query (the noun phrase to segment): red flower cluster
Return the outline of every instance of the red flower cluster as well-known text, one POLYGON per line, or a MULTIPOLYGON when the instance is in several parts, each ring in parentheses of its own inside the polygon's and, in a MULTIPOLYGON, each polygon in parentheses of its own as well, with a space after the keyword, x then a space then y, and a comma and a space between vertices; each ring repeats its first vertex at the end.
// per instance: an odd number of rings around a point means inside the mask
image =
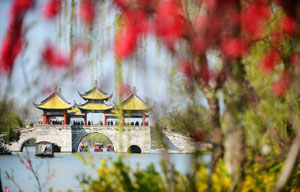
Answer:
POLYGON ((50 19, 55 18, 58 14, 59 13, 61 8, 62 0, 50 0, 44 5, 43 10, 43 14, 45 18, 50 19))
POLYGON ((52 45, 45 45, 47 46, 43 49, 42 54, 43 59, 48 66, 52 68, 69 67, 70 62, 70 58, 64 55, 60 52, 56 51, 52 45))
POLYGON ((290 71, 285 70, 287 71, 285 71, 283 72, 280 78, 277 82, 273 83, 273 87, 272 91, 274 95, 278 97, 282 97, 285 93, 289 85, 291 80, 291 76, 292 76, 290 72, 290 71))
POLYGON ((179 69, 187 79, 189 79, 193 78, 195 74, 195 70, 193 66, 190 61, 186 60, 179 63, 179 69))
POLYGON ((96 12, 95 9, 94 1, 92 0, 84 0, 86 1, 82 1, 80 5, 79 16, 82 21, 87 25, 90 26, 94 23, 95 17, 96 12))
POLYGON ((129 84, 123 83, 119 85, 119 95, 123 97, 125 97, 129 96, 132 92, 131 86, 129 84))
POLYGON ((144 12, 140 11, 134 11, 128 10, 123 12, 121 16, 122 18, 123 23, 118 33, 118 35, 115 42, 115 48, 114 46, 115 55, 117 59, 124 59, 128 58, 137 47, 138 38, 144 33, 148 32, 148 20, 144 12))
POLYGON ((279 64, 280 60, 280 56, 276 50, 270 50, 264 57, 261 63, 261 67, 260 65, 262 72, 264 72, 265 74, 269 74, 273 73, 274 69, 277 64, 279 64))
POLYGON ((248 45, 240 39, 238 38, 227 38, 229 39, 225 39, 221 44, 222 51, 225 57, 229 58, 230 59, 236 59, 240 58, 246 53, 248 45))
POLYGON ((182 14, 181 6, 174 0, 169 0, 161 1, 156 5, 156 16, 151 20, 151 15, 155 10, 153 7, 155 7, 155 0, 138 0, 134 3, 131 3, 124 0, 115 0, 116 5, 122 10, 121 17, 123 22, 119 31, 119 34, 115 42, 115 54, 118 59, 125 59, 129 57, 132 53, 136 49, 139 37, 153 29, 153 31, 158 37, 162 39, 165 44, 172 49, 176 41, 180 38, 184 36, 185 32, 185 23, 182 14))
POLYGON ((256 38, 260 36, 264 30, 265 26, 267 22, 270 17, 271 12, 269 8, 263 4, 261 3, 254 3, 247 6, 243 9, 241 13, 241 17, 242 25, 241 24, 242 29, 250 35, 250 37, 256 38))
POLYGON ((295 36, 297 33, 297 25, 295 21, 295 20, 290 17, 286 16, 285 16, 281 18, 280 22, 282 30, 284 33, 290 36, 295 36))
POLYGON ((10 11, 11 15, 9 24, 9 28, 5 36, 0 49, 0 72, 5 72, 10 73, 12 70, 15 60, 19 54, 22 50, 23 45, 22 32, 23 22, 24 16, 29 9, 33 6, 34 0, 14 0, 10 11))
POLYGON ((168 47, 173 48, 174 44, 178 39, 183 37, 185 33, 186 28, 185 25, 185 21, 182 14, 182 9, 181 5, 176 2, 178 1, 172 0, 167 0, 165 1, 161 1, 159 5, 158 6, 156 13, 155 24, 156 29, 155 29, 157 36, 161 38, 168 47))

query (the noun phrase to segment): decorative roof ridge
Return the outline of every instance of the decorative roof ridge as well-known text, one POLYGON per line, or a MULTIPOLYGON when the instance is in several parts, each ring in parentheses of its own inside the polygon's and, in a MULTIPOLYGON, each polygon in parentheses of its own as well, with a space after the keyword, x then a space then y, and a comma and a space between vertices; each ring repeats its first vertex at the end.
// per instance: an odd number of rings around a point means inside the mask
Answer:
POLYGON ((107 98, 111 98, 113 94, 114 93, 109 94, 104 91, 101 89, 95 86, 93 88, 86 92, 82 93, 78 91, 77 91, 80 96, 84 99, 86 100, 86 99, 82 97, 85 97, 90 94, 93 90, 95 90, 99 92, 103 95, 109 97, 107 98))
POLYGON ((148 103, 149 102, 146 102, 137 95, 138 94, 132 93, 131 95, 126 98, 123 102, 123 104, 124 104, 128 103, 131 98, 134 97, 135 97, 144 104, 148 106, 149 107, 150 107, 148 103))
POLYGON ((58 96, 59 99, 63 102, 71 107, 71 103, 66 100, 62 95, 60 92, 54 91, 52 94, 40 102, 40 104, 32 103, 36 106, 42 105, 44 104, 53 98, 53 97, 58 96))

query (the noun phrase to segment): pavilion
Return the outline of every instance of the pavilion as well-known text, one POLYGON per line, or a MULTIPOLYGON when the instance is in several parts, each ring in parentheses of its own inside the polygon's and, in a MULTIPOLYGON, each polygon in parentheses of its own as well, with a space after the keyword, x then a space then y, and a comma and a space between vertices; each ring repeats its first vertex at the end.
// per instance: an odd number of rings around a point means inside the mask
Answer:
MULTIPOLYGON (((92 113, 104 113, 109 111, 113 109, 113 106, 110 106, 105 103, 105 101, 108 101, 112 96, 112 94, 110 95, 107 94, 97 87, 97 82, 96 80, 95 86, 90 90, 82 94, 79 91, 79 95, 86 101, 84 104, 80 105, 78 105, 78 108, 85 114, 89 112, 92 113)), ((104 122, 107 122, 106 121, 104 115, 104 122)), ((85 121, 85 126, 86 124, 86 119, 85 121)), ((106 125, 105 123, 103 124, 106 125)))
POLYGON ((75 103, 73 107, 67 111, 67 118, 68 116, 67 120, 68 120, 67 122, 69 125, 71 118, 83 118, 84 120, 84 125, 88 124, 87 123, 87 113, 83 113, 78 107, 78 105, 74 102, 75 103))
POLYGON ((45 125, 50 124, 51 120, 51 117, 55 117, 62 116, 64 117, 64 125, 68 124, 67 123, 67 111, 72 108, 72 106, 61 94, 61 89, 58 89, 58 91, 56 86, 55 89, 53 93, 48 97, 42 101, 41 100, 41 104, 34 104, 37 108, 43 110, 43 124, 45 125))
POLYGON ((63 124, 65 125, 69 124, 72 118, 84 118, 84 125, 87 125, 87 113, 104 113, 104 126, 108 125, 107 124, 107 119, 122 119, 122 125, 126 124, 125 123, 125 118, 142 118, 142 125, 145 126, 146 124, 146 118, 150 116, 148 113, 152 108, 145 102, 139 97, 135 93, 135 88, 133 93, 119 105, 115 107, 105 103, 112 97, 112 94, 108 95, 99 88, 97 86, 97 81, 94 87, 90 90, 82 94, 83 93, 78 92, 81 97, 86 101, 84 104, 78 105, 74 102, 74 105, 72 105, 61 95, 61 90, 56 87, 53 93, 45 99, 39 104, 34 104, 37 108, 43 110, 43 124, 46 125, 51 123, 51 118, 63 116, 64 118, 63 124))
POLYGON ((122 102, 120 106, 115 109, 112 110, 107 113, 104 114, 105 119, 104 123, 106 126, 106 119, 113 119, 122 118, 122 125, 126 124, 125 123, 125 118, 142 118, 142 125, 145 126, 146 124, 146 117, 149 117, 148 112, 153 108, 151 107, 139 97, 134 93, 132 93, 129 97, 122 102))

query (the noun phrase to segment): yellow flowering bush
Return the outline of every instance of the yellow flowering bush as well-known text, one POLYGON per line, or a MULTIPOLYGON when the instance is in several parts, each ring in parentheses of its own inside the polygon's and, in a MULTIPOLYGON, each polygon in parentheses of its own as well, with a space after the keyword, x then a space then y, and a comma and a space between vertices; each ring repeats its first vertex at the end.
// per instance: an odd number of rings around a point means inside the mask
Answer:
MULTIPOLYGON (((133 169, 124 163, 123 159, 120 157, 117 161, 109 163, 105 160, 100 160, 101 164, 97 169, 97 178, 93 178, 83 175, 80 180, 83 191, 100 192, 140 192, 144 191, 159 192, 164 192, 173 191, 180 192, 193 191, 202 192, 206 191, 217 192, 225 192, 231 189, 232 180, 230 174, 227 172, 224 160, 220 160, 215 171, 210 176, 210 170, 207 165, 203 164, 196 168, 195 174, 182 175, 178 172, 172 172, 171 170, 161 172, 156 171, 155 167, 152 163, 144 169, 133 169)), ((259 162, 255 161, 248 162, 249 166, 245 168, 241 177, 236 186, 234 186, 233 191, 244 192, 265 192, 274 191, 274 187, 282 166, 282 163, 271 159, 259 162)), ((300 188, 300 168, 297 168, 293 173, 284 191, 298 192, 300 188)), ((87 166, 91 161, 82 156, 78 156, 87 166)), ((88 154, 88 159, 92 158, 88 154)))

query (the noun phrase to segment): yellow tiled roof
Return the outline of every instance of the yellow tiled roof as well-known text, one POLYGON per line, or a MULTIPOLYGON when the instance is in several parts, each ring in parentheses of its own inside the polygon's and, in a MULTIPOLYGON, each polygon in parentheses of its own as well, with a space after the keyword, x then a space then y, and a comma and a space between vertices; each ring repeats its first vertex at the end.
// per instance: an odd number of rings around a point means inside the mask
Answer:
POLYGON ((79 106, 77 107, 83 110, 94 111, 104 111, 112 109, 112 107, 107 105, 103 103, 88 103, 81 106, 79 106))
POLYGON ((144 101, 140 99, 137 95, 133 94, 131 96, 126 99, 123 103, 122 109, 126 111, 146 111, 151 110, 151 107, 147 105, 144 101))
POLYGON ((104 100, 109 98, 112 96, 105 94, 107 93, 102 92, 99 88, 95 87, 93 89, 89 91, 84 94, 80 94, 80 95, 83 99, 90 100, 104 100))
POLYGON ((69 103, 67 103, 63 97, 56 93, 51 94, 48 98, 41 102, 43 103, 39 105, 35 105, 37 108, 42 109, 54 109, 59 110, 59 109, 63 110, 64 109, 68 109, 72 107, 69 103))
POLYGON ((79 116, 84 116, 85 114, 81 112, 81 110, 76 106, 73 107, 66 112, 70 115, 79 116))

